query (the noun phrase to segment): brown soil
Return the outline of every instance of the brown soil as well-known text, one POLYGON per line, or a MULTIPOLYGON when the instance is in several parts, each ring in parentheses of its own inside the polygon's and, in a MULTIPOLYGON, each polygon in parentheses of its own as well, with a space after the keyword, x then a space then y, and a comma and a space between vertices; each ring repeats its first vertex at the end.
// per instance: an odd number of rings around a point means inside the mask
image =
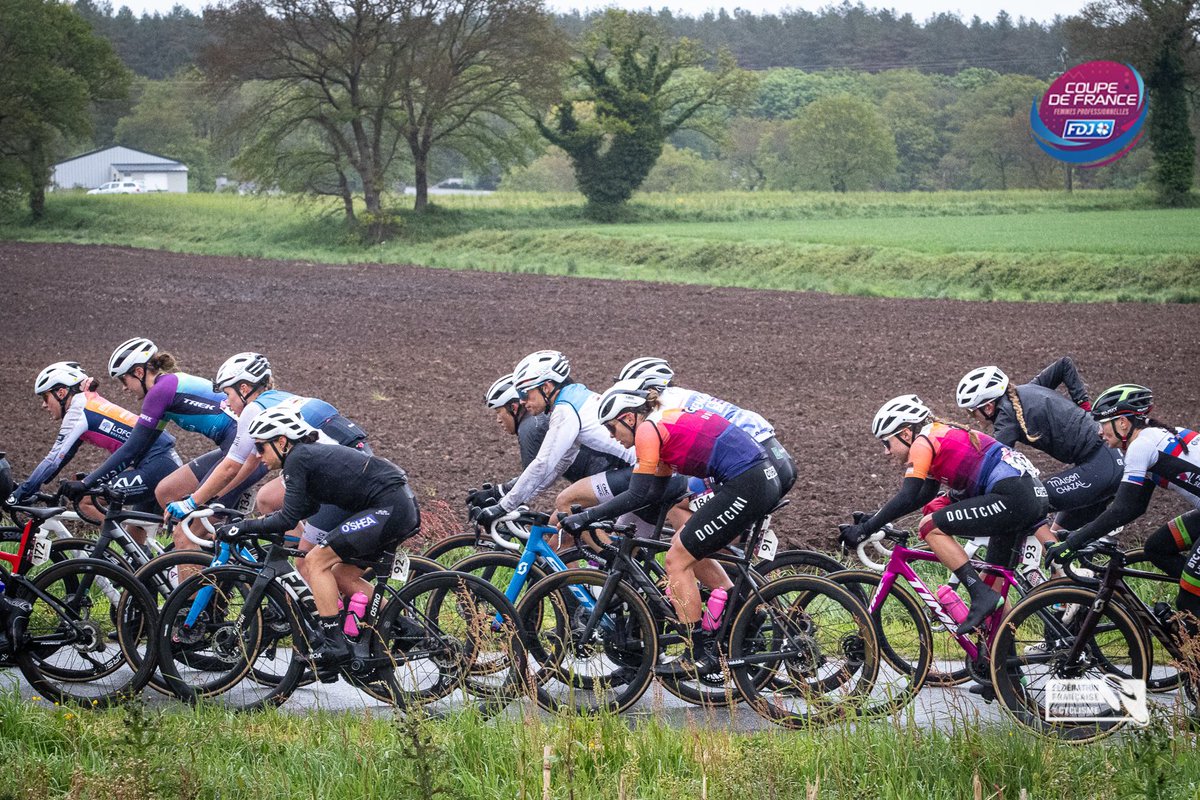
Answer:
MULTIPOLYGON (((112 348, 131 335, 148 336, 177 357, 181 369, 210 377, 226 356, 253 349, 270 356, 280 388, 325 399, 369 430, 375 449, 407 469, 422 497, 448 499, 457 510, 466 487, 516 474, 515 441, 503 435, 480 400, 486 387, 530 350, 556 347, 571 356, 576 377, 601 392, 628 358, 652 353, 669 358, 681 383, 753 409, 774 421, 801 474, 777 527, 795 542, 832 548, 835 524, 846 519, 852 509, 875 509, 901 481, 869 433, 871 417, 884 399, 913 390, 950 417, 956 380, 970 367, 996 362, 1021 381, 1061 354, 1072 354, 1095 392, 1115 383, 1134 380, 1152 386, 1159 398, 1157 416, 1177 424, 1200 425, 1200 315, 1194 306, 1023 304, 881 299, 369 265, 340 266, 184 255, 113 247, 45 245, 0 242, 3 306, 0 322, 0 400, 10 416, 0 443, 20 476, 27 473, 45 453, 57 428, 30 393, 34 375, 50 361, 74 358, 102 377, 112 348)), ((1144 533, 1181 505, 1160 497, 1136 532, 1144 533)), ((137 402, 105 378, 102 392, 136 411, 137 402)), ((179 448, 185 457, 201 453, 206 441, 183 433, 179 448)), ((82 468, 99 462, 89 447, 77 460, 82 468)))

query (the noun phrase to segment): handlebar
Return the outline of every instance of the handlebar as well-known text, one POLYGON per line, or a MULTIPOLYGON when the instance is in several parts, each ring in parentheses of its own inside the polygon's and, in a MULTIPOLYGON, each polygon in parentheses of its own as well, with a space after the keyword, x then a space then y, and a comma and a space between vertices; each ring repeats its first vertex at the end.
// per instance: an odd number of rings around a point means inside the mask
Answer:
POLYGON ((187 539, 203 549, 212 549, 215 544, 216 529, 209 520, 218 513, 231 519, 240 519, 243 515, 233 509, 229 509, 220 504, 215 504, 200 506, 179 520, 168 520, 167 525, 168 533, 174 526, 178 525, 187 539), (196 536, 190 528, 190 523, 198 521, 211 538, 206 539, 196 536))
POLYGON ((856 555, 866 568, 881 573, 885 570, 888 562, 891 558, 891 551, 883 546, 882 542, 886 540, 903 545, 907 543, 910 532, 895 528, 893 524, 888 523, 880 530, 870 536, 856 547, 856 555), (868 547, 882 559, 878 561, 868 554, 868 547))

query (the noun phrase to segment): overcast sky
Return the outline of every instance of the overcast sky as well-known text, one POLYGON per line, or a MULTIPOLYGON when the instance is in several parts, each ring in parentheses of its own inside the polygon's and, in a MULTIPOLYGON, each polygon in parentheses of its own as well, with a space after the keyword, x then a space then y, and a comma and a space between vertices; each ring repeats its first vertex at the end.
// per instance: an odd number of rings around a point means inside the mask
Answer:
MULTIPOLYGON (((882 3, 863 2, 867 7, 888 7, 900 14, 911 13, 918 22, 940 12, 953 12, 966 19, 976 14, 987 20, 994 19, 1000 10, 1005 10, 1015 19, 1021 16, 1047 22, 1056 15, 1067 16, 1077 12, 1085 5, 1085 0, 980 0, 970 3, 964 3, 957 0, 896 0, 882 3)), ((830 0, 802 0, 798 2, 785 0, 741 0, 725 3, 708 0, 668 0, 649 3, 644 0, 618 0, 614 2, 604 2, 597 0, 548 0, 549 5, 556 10, 600 8, 615 5, 627 8, 660 8, 665 6, 692 16, 723 7, 727 9, 741 8, 755 13, 774 12, 790 7, 814 11, 831 4, 830 0)), ((144 12, 166 12, 177 3, 197 12, 207 5, 214 4, 209 0, 136 0, 111 0, 115 9, 127 4, 138 16, 144 12)))

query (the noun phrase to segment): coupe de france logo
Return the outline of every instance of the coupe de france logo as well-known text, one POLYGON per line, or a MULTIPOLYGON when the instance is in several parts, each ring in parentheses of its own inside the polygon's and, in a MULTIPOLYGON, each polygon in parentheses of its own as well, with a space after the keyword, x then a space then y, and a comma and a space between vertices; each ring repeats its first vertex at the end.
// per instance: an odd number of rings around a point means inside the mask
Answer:
POLYGON ((1131 65, 1108 61, 1092 61, 1074 67, 1056 79, 1040 100, 1034 100, 1031 106, 1030 121, 1034 140, 1043 151, 1060 161, 1086 168, 1101 166, 1113 162, 1128 153, 1140 139, 1148 111, 1147 95, 1141 76, 1131 65))

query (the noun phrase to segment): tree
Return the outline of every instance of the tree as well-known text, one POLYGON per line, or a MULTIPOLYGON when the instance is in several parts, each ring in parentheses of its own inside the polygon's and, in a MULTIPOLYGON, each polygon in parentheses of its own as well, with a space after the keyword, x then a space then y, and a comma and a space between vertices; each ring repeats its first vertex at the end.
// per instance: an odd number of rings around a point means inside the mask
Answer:
POLYGON ((215 106, 199 92, 200 76, 192 70, 184 70, 168 81, 142 81, 138 100, 129 113, 117 122, 114 133, 117 143, 157 153, 187 163, 189 188, 193 191, 213 191, 215 182, 214 161, 210 146, 215 124, 215 106))
POLYGON ((897 162, 895 141, 878 111, 867 101, 850 95, 840 95, 818 99, 809 105, 796 121, 788 123, 788 163, 774 182, 784 188, 821 189, 841 192, 868 188, 881 182, 895 170, 897 162))
POLYGON ((1200 75, 1200 0, 1102 0, 1088 5, 1080 16, 1069 20, 1066 26, 1067 39, 1077 51, 1099 58, 1128 60, 1140 71, 1149 90, 1150 112, 1148 130, 1150 145, 1154 154, 1153 178, 1162 204, 1167 205, 1188 205, 1195 177, 1196 139, 1189 125, 1189 92, 1194 91, 1200 75))
POLYGON ((86 21, 68 7, 49 0, 0 0, 0 180, 5 188, 24 190, 34 219, 44 214, 44 195, 53 162, 70 138, 82 139, 91 133, 90 105, 96 101, 122 97, 127 90, 129 75, 107 42, 93 34, 86 21))
POLYGON ((649 174, 661 154, 667 137, 686 126, 705 128, 702 112, 720 109, 723 113, 745 100, 752 86, 752 78, 735 65, 728 53, 719 53, 712 73, 699 68, 705 54, 688 39, 667 42, 648 15, 609 10, 602 18, 571 65, 571 71, 578 84, 576 95, 557 105, 552 122, 536 121, 543 136, 570 156, 578 185, 588 201, 587 212, 596 219, 612 219, 649 174))
POLYGON ((233 5, 207 11, 206 20, 215 42, 202 55, 202 66, 215 84, 230 88, 255 80, 263 87, 261 102, 241 117, 257 157, 239 160, 244 166, 264 168, 254 177, 279 179, 281 167, 309 167, 307 178, 318 176, 342 197, 348 220, 354 220, 352 194, 360 190, 369 215, 381 215, 383 190, 397 177, 400 151, 409 150, 416 176, 418 210, 426 208, 429 155, 434 146, 458 150, 479 162, 491 157, 512 158, 524 149, 514 130, 517 119, 524 120, 555 79, 560 45, 538 0, 241 0, 233 5), (271 141, 303 143, 279 159, 270 159, 271 141))

